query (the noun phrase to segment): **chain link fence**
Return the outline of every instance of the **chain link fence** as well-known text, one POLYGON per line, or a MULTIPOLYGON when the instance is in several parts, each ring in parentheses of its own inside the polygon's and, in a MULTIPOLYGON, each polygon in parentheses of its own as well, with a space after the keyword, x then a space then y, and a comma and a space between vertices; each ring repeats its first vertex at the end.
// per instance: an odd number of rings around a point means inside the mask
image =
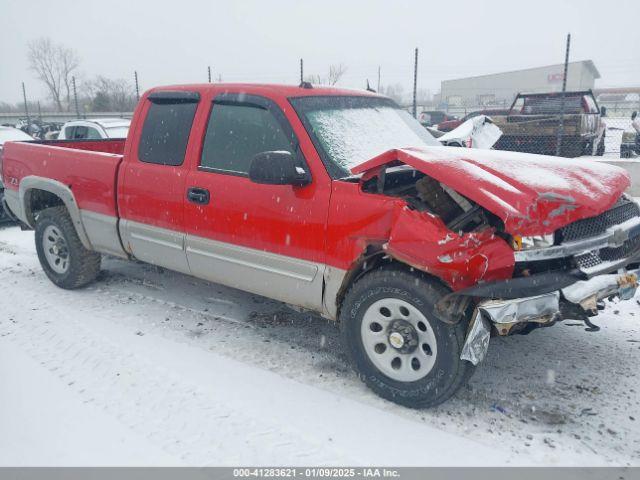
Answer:
POLYGON ((480 114, 488 115, 504 134, 495 145, 495 149, 568 157, 596 156, 619 158, 636 158, 640 153, 640 138, 632 125, 632 113, 640 110, 640 94, 597 95, 589 91, 567 91, 564 97, 558 92, 548 93, 518 94, 514 100, 494 101, 495 95, 483 95, 473 100, 459 98, 443 99, 438 108, 434 105, 418 107, 418 118, 423 125, 443 131, 451 131, 467 120, 480 114))

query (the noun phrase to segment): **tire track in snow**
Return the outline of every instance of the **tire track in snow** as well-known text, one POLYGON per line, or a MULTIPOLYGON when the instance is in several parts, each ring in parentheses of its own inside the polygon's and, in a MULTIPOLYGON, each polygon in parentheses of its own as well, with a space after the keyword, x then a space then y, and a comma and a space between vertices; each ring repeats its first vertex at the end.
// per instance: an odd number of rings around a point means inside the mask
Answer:
POLYGON ((297 464, 312 463, 323 464, 348 463, 347 459, 327 446, 323 440, 316 441, 311 434, 277 424, 238 409, 216 398, 216 392, 184 381, 168 370, 157 367, 144 358, 127 351, 109 339, 91 332, 77 321, 69 322, 62 311, 48 304, 45 312, 38 310, 33 312, 28 320, 16 323, 0 320, 0 335, 16 343, 33 358, 77 393, 85 402, 96 404, 121 422, 160 446, 166 451, 192 464, 297 464))

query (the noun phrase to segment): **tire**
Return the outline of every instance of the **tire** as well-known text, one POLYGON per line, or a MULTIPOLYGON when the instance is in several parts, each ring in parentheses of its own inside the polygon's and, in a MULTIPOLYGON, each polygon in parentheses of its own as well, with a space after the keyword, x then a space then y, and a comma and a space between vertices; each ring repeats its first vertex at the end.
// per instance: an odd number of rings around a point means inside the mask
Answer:
POLYGON ((448 293, 447 289, 424 275, 396 267, 379 269, 368 274, 356 282, 347 293, 341 308, 340 319, 344 345, 354 367, 365 384, 381 397, 409 408, 427 408, 443 403, 465 384, 473 372, 474 366, 460 357, 468 323, 468 317, 454 325, 438 320, 433 312, 437 301, 448 293), (396 358, 400 358, 400 367, 397 362, 396 358), (397 333, 403 338, 401 343, 397 333), (416 357, 419 364, 414 364, 416 357))
POLYGON ((599 143, 598 144, 595 155, 598 156, 603 156, 605 152, 605 136, 603 135, 599 143))
MULTIPOLYGON (((588 143, 581 140, 570 137, 566 137, 562 139, 561 150, 560 156, 567 158, 574 158, 582 156, 587 151, 588 147, 588 143)), ((590 151, 588 155, 591 155, 590 151)))
POLYGON ((38 214, 36 221, 35 238, 37 252, 40 263, 47 277, 57 286, 66 289, 76 289, 91 283, 97 276, 100 270, 101 254, 86 249, 81 242, 71 219, 65 207, 53 207, 44 210, 38 214))

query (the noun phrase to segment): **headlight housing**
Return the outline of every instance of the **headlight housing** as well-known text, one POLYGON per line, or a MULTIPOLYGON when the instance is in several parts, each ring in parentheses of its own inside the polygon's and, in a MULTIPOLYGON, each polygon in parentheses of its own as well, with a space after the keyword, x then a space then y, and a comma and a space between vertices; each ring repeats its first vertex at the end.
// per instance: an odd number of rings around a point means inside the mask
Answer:
POLYGON ((514 236, 512 242, 513 249, 518 251, 522 250, 526 250, 536 248, 543 248, 553 246, 554 242, 554 234, 550 234, 546 235, 528 236, 523 237, 519 236, 514 236))

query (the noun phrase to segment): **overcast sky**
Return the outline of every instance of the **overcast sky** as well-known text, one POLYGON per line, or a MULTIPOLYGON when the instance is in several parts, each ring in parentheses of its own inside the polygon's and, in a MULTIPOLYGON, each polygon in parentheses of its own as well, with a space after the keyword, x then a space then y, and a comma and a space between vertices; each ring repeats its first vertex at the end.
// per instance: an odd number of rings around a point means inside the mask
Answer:
POLYGON ((640 0, 563 0, 379 1, 322 0, 318 1, 108 0, 0 0, 0 101, 15 102, 21 100, 21 81, 25 81, 31 99, 46 97, 46 91, 29 70, 26 57, 27 42, 43 35, 75 49, 81 58, 80 76, 88 78, 96 75, 132 79, 134 70, 138 70, 142 89, 161 84, 206 82, 208 65, 226 81, 275 82, 298 83, 300 56, 305 59, 305 73, 325 73, 331 63, 344 63, 349 68, 340 85, 363 88, 367 77, 375 87, 378 65, 382 70, 382 84, 401 83, 407 91, 412 88, 413 48, 420 48, 419 87, 438 92, 441 80, 563 62, 566 32, 572 33, 571 60, 593 59, 602 76, 596 86, 619 86, 640 85, 640 0))

